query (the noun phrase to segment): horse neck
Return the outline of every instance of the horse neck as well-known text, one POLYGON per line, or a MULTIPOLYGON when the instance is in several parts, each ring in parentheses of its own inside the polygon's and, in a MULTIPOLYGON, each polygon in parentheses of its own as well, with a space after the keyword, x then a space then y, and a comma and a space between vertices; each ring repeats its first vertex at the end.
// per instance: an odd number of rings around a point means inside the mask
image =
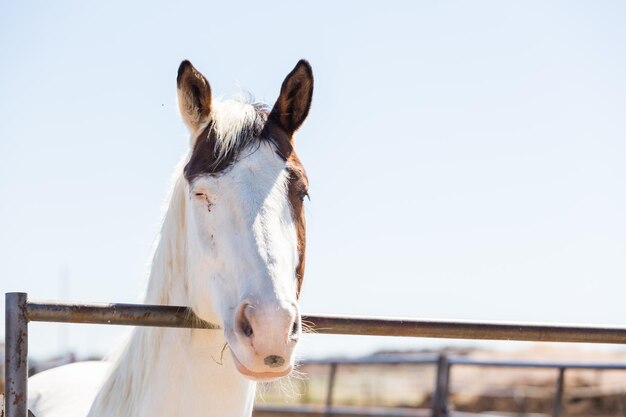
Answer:
MULTIPOLYGON (((134 329, 126 346, 114 364, 112 371, 99 393, 88 417, 128 417, 185 415, 185 417, 249 416, 254 398, 255 384, 243 378, 236 370, 228 353, 224 351, 225 342, 223 332, 208 330, 152 328, 140 327, 134 329)), ((187 282, 189 263, 187 247, 185 214, 186 210, 185 184, 181 174, 177 179, 173 189, 152 264, 145 300, 149 304, 188 305, 191 299, 187 282)))

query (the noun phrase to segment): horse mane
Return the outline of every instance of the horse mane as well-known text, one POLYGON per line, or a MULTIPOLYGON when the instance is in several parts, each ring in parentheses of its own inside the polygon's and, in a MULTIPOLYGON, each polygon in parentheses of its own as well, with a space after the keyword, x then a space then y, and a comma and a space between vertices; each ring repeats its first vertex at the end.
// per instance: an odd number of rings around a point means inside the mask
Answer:
MULTIPOLYGON (((142 389, 150 384, 153 363, 157 360, 161 344, 168 335, 160 328, 137 327, 132 332, 124 345, 106 359, 112 362, 111 371, 93 404, 89 415, 115 417, 125 415, 131 410, 138 412, 137 407, 142 394, 142 389)), ((186 258, 185 183, 181 164, 175 171, 173 187, 170 192, 167 207, 159 234, 157 238, 146 290, 144 296, 144 302, 150 304, 174 304, 187 296, 188 287, 186 281, 187 271, 186 258), (177 289, 177 293, 172 293, 172 289, 177 289)), ((177 343, 174 339, 169 343, 177 343)))
POLYGON ((187 298, 187 287, 185 278, 187 274, 186 251, 186 214, 185 179, 181 172, 187 157, 185 157, 175 170, 172 186, 168 197, 160 231, 157 237, 146 290, 143 298, 145 303, 164 304, 172 304, 171 288, 176 288, 174 280, 184 283, 184 293, 177 297, 187 298))

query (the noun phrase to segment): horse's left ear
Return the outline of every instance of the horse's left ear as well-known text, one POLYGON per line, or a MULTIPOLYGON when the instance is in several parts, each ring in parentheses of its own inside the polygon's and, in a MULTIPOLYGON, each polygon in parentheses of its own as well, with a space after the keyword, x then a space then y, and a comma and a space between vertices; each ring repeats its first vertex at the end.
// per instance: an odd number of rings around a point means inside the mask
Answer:
POLYGON ((211 111, 211 89, 209 84, 205 77, 197 70, 193 66, 189 61, 185 60, 179 65, 177 80, 177 88, 179 107, 181 115, 185 123, 192 132, 195 132, 209 120, 211 111))
POLYGON ((307 117, 311 105, 314 83, 312 69, 309 63, 305 60, 300 60, 295 67, 287 76, 283 82, 280 94, 270 114, 270 118, 280 126, 291 136, 301 125, 307 117))

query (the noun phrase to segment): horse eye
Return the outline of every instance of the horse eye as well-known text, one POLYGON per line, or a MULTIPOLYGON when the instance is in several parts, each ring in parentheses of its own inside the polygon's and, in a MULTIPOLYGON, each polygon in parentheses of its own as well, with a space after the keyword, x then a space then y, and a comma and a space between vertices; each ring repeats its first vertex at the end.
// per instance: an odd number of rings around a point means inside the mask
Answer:
POLYGON ((301 202, 302 200, 303 202, 306 197, 310 202, 310 197, 308 193, 308 191, 303 191, 300 196, 300 197, 301 202))
POLYGON ((199 197, 205 197, 205 194, 200 192, 198 192, 194 194, 196 195, 194 196, 199 197))

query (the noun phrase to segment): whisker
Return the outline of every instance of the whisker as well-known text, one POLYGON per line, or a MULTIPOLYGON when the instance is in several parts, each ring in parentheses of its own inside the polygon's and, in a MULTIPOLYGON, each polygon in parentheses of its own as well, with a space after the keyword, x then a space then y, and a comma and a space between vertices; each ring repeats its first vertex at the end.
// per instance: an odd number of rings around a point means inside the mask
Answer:
POLYGON ((302 327, 302 332, 308 334, 317 334, 319 329, 314 328, 314 323, 303 320, 301 321, 302 327))
POLYGON ((228 343, 224 343, 220 353, 220 359, 219 361, 217 360, 211 355, 211 359, 217 364, 221 366, 223 366, 223 359, 225 350, 229 347, 228 343))

